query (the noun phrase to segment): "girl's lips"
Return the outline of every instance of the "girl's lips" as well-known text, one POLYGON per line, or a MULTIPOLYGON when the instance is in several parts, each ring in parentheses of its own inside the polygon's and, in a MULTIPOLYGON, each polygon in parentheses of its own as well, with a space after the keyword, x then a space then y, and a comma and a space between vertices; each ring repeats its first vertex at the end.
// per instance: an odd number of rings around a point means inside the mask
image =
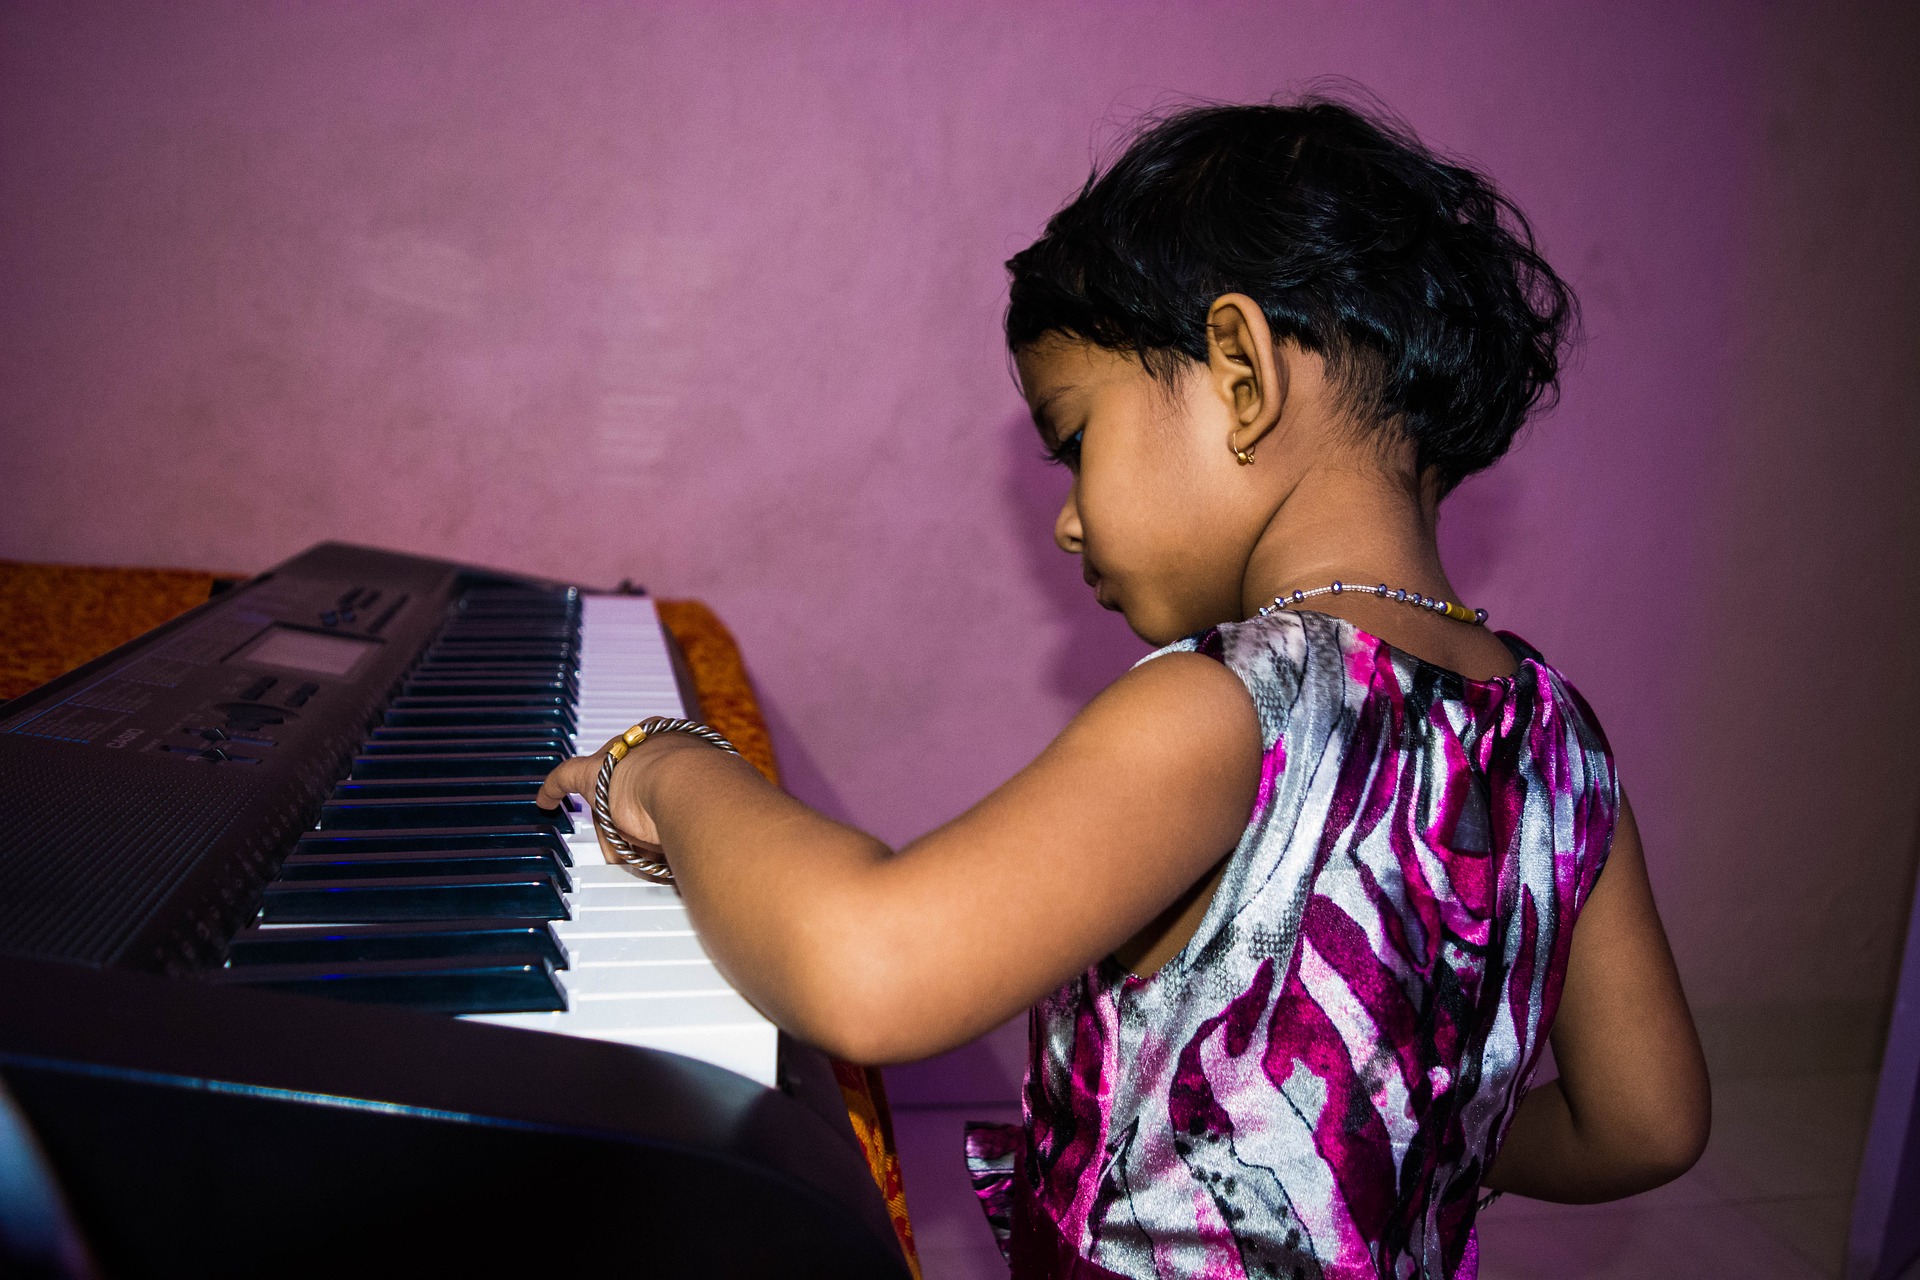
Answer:
POLYGON ((1083 578, 1093 590, 1096 602, 1101 607, 1110 611, 1120 611, 1121 606, 1108 597, 1103 578, 1089 566, 1083 565, 1083 578))

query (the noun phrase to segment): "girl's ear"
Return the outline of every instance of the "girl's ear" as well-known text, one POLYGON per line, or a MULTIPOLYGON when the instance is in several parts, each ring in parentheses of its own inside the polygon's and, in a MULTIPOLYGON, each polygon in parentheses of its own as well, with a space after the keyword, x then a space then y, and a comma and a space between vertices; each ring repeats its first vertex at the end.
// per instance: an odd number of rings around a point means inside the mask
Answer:
POLYGON ((1231 293, 1218 297, 1209 307, 1207 377, 1230 411, 1233 425, 1226 447, 1245 460, 1251 460, 1253 450, 1281 418, 1288 392, 1287 369, 1277 361, 1270 327, 1259 305, 1245 294, 1231 293))

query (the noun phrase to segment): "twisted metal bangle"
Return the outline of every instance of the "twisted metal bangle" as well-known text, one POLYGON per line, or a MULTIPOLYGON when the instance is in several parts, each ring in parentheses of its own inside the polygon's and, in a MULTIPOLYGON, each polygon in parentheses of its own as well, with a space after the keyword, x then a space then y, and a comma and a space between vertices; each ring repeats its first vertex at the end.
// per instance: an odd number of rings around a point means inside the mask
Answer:
POLYGON ((598 774, 591 804, 593 819, 600 835, 622 860, 643 878, 657 884, 672 885, 675 879, 659 847, 629 840, 618 828, 612 817, 610 803, 610 785, 615 767, 630 751, 648 738, 662 733, 680 733, 695 737, 737 757, 740 753, 725 737, 709 727, 688 719, 668 717, 649 717, 617 737, 610 744, 598 774))

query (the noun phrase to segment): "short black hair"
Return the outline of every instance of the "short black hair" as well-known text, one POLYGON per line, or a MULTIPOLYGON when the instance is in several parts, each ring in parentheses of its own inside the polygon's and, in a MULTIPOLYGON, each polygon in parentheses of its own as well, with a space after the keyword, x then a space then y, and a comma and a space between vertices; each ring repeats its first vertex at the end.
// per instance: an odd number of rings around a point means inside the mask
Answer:
POLYGON ((1005 334, 1014 353, 1054 333, 1137 355, 1156 378, 1171 382, 1188 360, 1206 360, 1208 308, 1223 293, 1242 292, 1259 303, 1275 335, 1321 355, 1361 420, 1401 432, 1414 446, 1416 475, 1436 471, 1442 495, 1503 455, 1530 412, 1557 399, 1560 364, 1578 326, 1577 300, 1539 253, 1527 218, 1486 176, 1428 149, 1405 125, 1322 95, 1289 104, 1194 106, 1149 124, 1105 171, 1094 170, 1075 199, 1050 219, 1041 238, 1006 263, 1012 279, 1005 334))

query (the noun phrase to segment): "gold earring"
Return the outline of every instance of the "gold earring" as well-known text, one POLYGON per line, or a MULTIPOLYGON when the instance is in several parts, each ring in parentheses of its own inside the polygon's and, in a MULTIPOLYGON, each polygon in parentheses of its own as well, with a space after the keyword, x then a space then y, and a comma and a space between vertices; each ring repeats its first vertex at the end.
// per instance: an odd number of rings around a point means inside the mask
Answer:
POLYGON ((1243 466, 1252 465, 1255 460, 1253 454, 1254 446, 1250 446, 1245 449, 1234 448, 1230 445, 1237 462, 1243 466))

